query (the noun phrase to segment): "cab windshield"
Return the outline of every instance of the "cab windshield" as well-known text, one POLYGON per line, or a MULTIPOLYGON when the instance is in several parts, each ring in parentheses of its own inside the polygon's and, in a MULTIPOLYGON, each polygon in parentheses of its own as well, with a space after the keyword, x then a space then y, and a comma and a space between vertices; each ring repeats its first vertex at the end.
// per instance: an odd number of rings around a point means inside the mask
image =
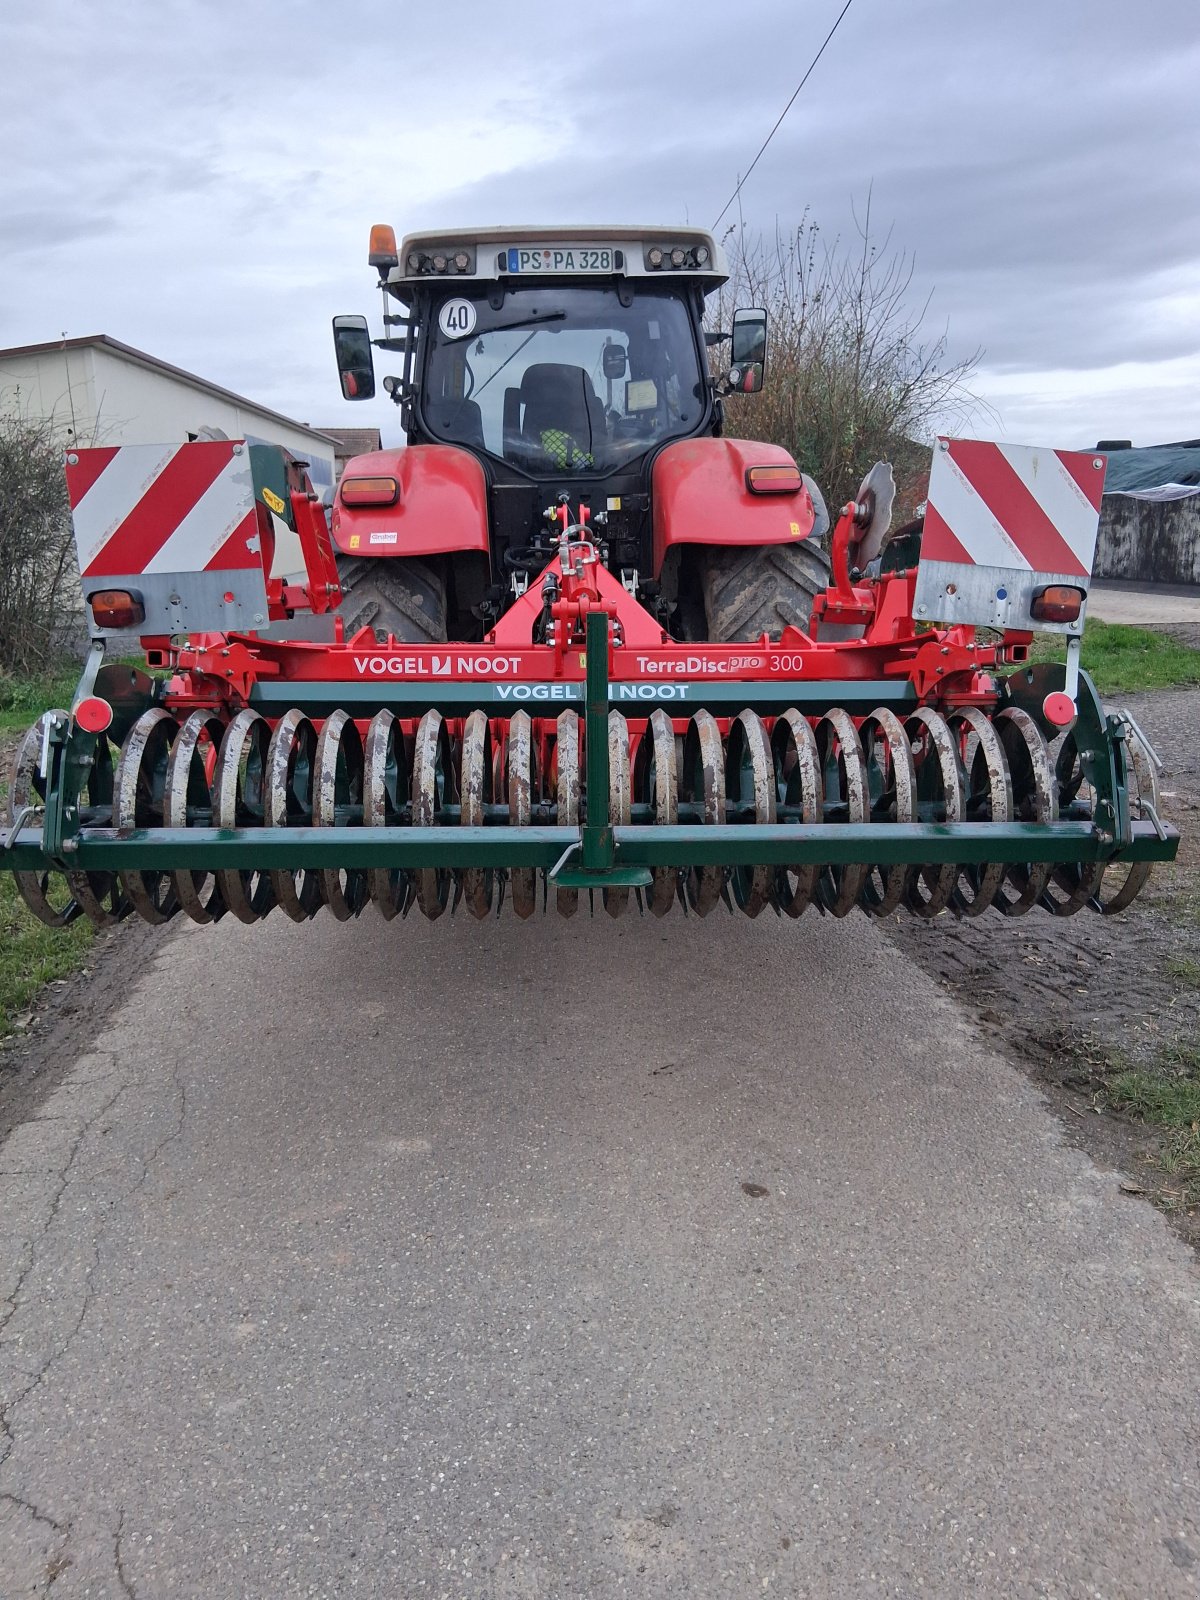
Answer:
POLYGON ((523 287, 507 293, 499 310, 490 305, 485 293, 445 300, 431 317, 422 403, 425 424, 433 436, 493 454, 536 476, 612 471, 664 441, 694 433, 704 413, 707 387, 687 305, 679 290, 638 288, 630 305, 623 306, 614 286, 523 287))

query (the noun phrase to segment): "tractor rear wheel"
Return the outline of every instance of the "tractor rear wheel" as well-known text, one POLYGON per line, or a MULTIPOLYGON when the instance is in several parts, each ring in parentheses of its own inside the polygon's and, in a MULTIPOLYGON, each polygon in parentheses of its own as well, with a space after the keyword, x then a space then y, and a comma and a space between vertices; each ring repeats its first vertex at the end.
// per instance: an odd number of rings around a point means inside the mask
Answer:
POLYGON ((340 610, 348 638, 364 626, 371 627, 381 641, 391 634, 399 641, 426 644, 444 642, 447 638, 446 577, 440 562, 413 558, 363 558, 339 555, 336 562, 344 596, 340 610))
POLYGON ((830 521, 821 491, 812 478, 805 474, 803 480, 812 498, 815 515, 814 527, 806 538, 785 544, 745 547, 708 547, 701 549, 699 564, 709 642, 751 642, 765 633, 777 639, 788 624, 807 630, 811 615, 813 597, 828 586, 831 565, 825 548, 830 521))
POLYGON ((705 548, 699 563, 710 642, 752 642, 765 633, 777 640, 787 624, 808 630, 814 595, 827 587, 830 571, 828 555, 809 538, 792 543, 753 547, 705 548))

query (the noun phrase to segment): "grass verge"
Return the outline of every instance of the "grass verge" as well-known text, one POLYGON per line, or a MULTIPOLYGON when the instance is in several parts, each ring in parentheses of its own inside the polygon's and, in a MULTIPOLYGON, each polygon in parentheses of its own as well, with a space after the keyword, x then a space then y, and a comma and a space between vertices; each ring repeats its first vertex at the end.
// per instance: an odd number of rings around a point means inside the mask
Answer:
MULTIPOLYGON (((95 932, 83 918, 63 929, 50 929, 30 914, 20 898, 11 874, 0 870, 0 1040, 27 1027, 39 993, 45 984, 70 975, 85 963, 95 932)), ((79 677, 79 665, 70 663, 39 678, 17 678, 0 673, 0 821, 5 815, 9 764, 21 734, 46 708, 69 705, 79 677)))
POLYGON ((1200 1046, 1176 1046, 1161 1053, 1150 1069, 1122 1070, 1103 1075, 1099 1091, 1106 1107, 1163 1132, 1163 1143, 1151 1160, 1166 1180, 1156 1188, 1154 1198, 1165 1210, 1178 1211, 1200 1207, 1200 1046))
MULTIPOLYGON (((1085 623, 1081 660, 1102 695, 1200 684, 1200 650, 1191 648, 1156 630, 1089 619, 1085 623)), ((1061 635, 1036 634, 1029 656, 1030 661, 1062 661, 1065 657, 1065 641, 1061 635)))

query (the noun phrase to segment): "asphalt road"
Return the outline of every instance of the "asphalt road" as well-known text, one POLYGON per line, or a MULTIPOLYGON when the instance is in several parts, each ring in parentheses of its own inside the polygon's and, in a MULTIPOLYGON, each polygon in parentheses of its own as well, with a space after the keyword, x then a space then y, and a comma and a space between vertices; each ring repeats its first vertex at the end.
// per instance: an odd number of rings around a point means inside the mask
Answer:
POLYGON ((0 1370, 8 1438, 0 1440, 0 1589, 8 1596, 409 1597, 744 1596, 999 1596, 1157 1600, 1200 1589, 1200 1270, 1152 1209, 1064 1144, 1033 1088, 864 920, 747 921, 711 920, 402 924, 223 927, 172 935, 93 1042, 0 1149, 0 1370))

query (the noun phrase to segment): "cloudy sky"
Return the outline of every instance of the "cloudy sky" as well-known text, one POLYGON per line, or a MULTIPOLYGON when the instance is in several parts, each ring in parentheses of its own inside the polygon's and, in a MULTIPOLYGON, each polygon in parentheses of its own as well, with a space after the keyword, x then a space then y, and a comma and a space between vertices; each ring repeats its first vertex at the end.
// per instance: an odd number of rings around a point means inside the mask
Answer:
MULTIPOLYGON (((395 436, 395 411, 385 400, 354 406, 339 398, 328 323, 333 312, 380 310, 365 259, 369 223, 391 220, 398 228, 599 220, 712 223, 840 10, 841 0, 611 0, 595 6, 535 0, 483 1, 251 0, 45 0, 1 8, 0 347, 102 331, 316 425, 376 423, 395 436)), ((871 190, 874 217, 915 260, 914 303, 932 290, 929 332, 947 330, 952 352, 984 351, 973 389, 995 411, 976 422, 981 434, 1068 447, 1123 436, 1142 444, 1200 436, 1200 4, 1182 0, 857 0, 741 196, 749 229, 791 229, 807 208, 827 239, 853 233, 853 210, 871 190)))

